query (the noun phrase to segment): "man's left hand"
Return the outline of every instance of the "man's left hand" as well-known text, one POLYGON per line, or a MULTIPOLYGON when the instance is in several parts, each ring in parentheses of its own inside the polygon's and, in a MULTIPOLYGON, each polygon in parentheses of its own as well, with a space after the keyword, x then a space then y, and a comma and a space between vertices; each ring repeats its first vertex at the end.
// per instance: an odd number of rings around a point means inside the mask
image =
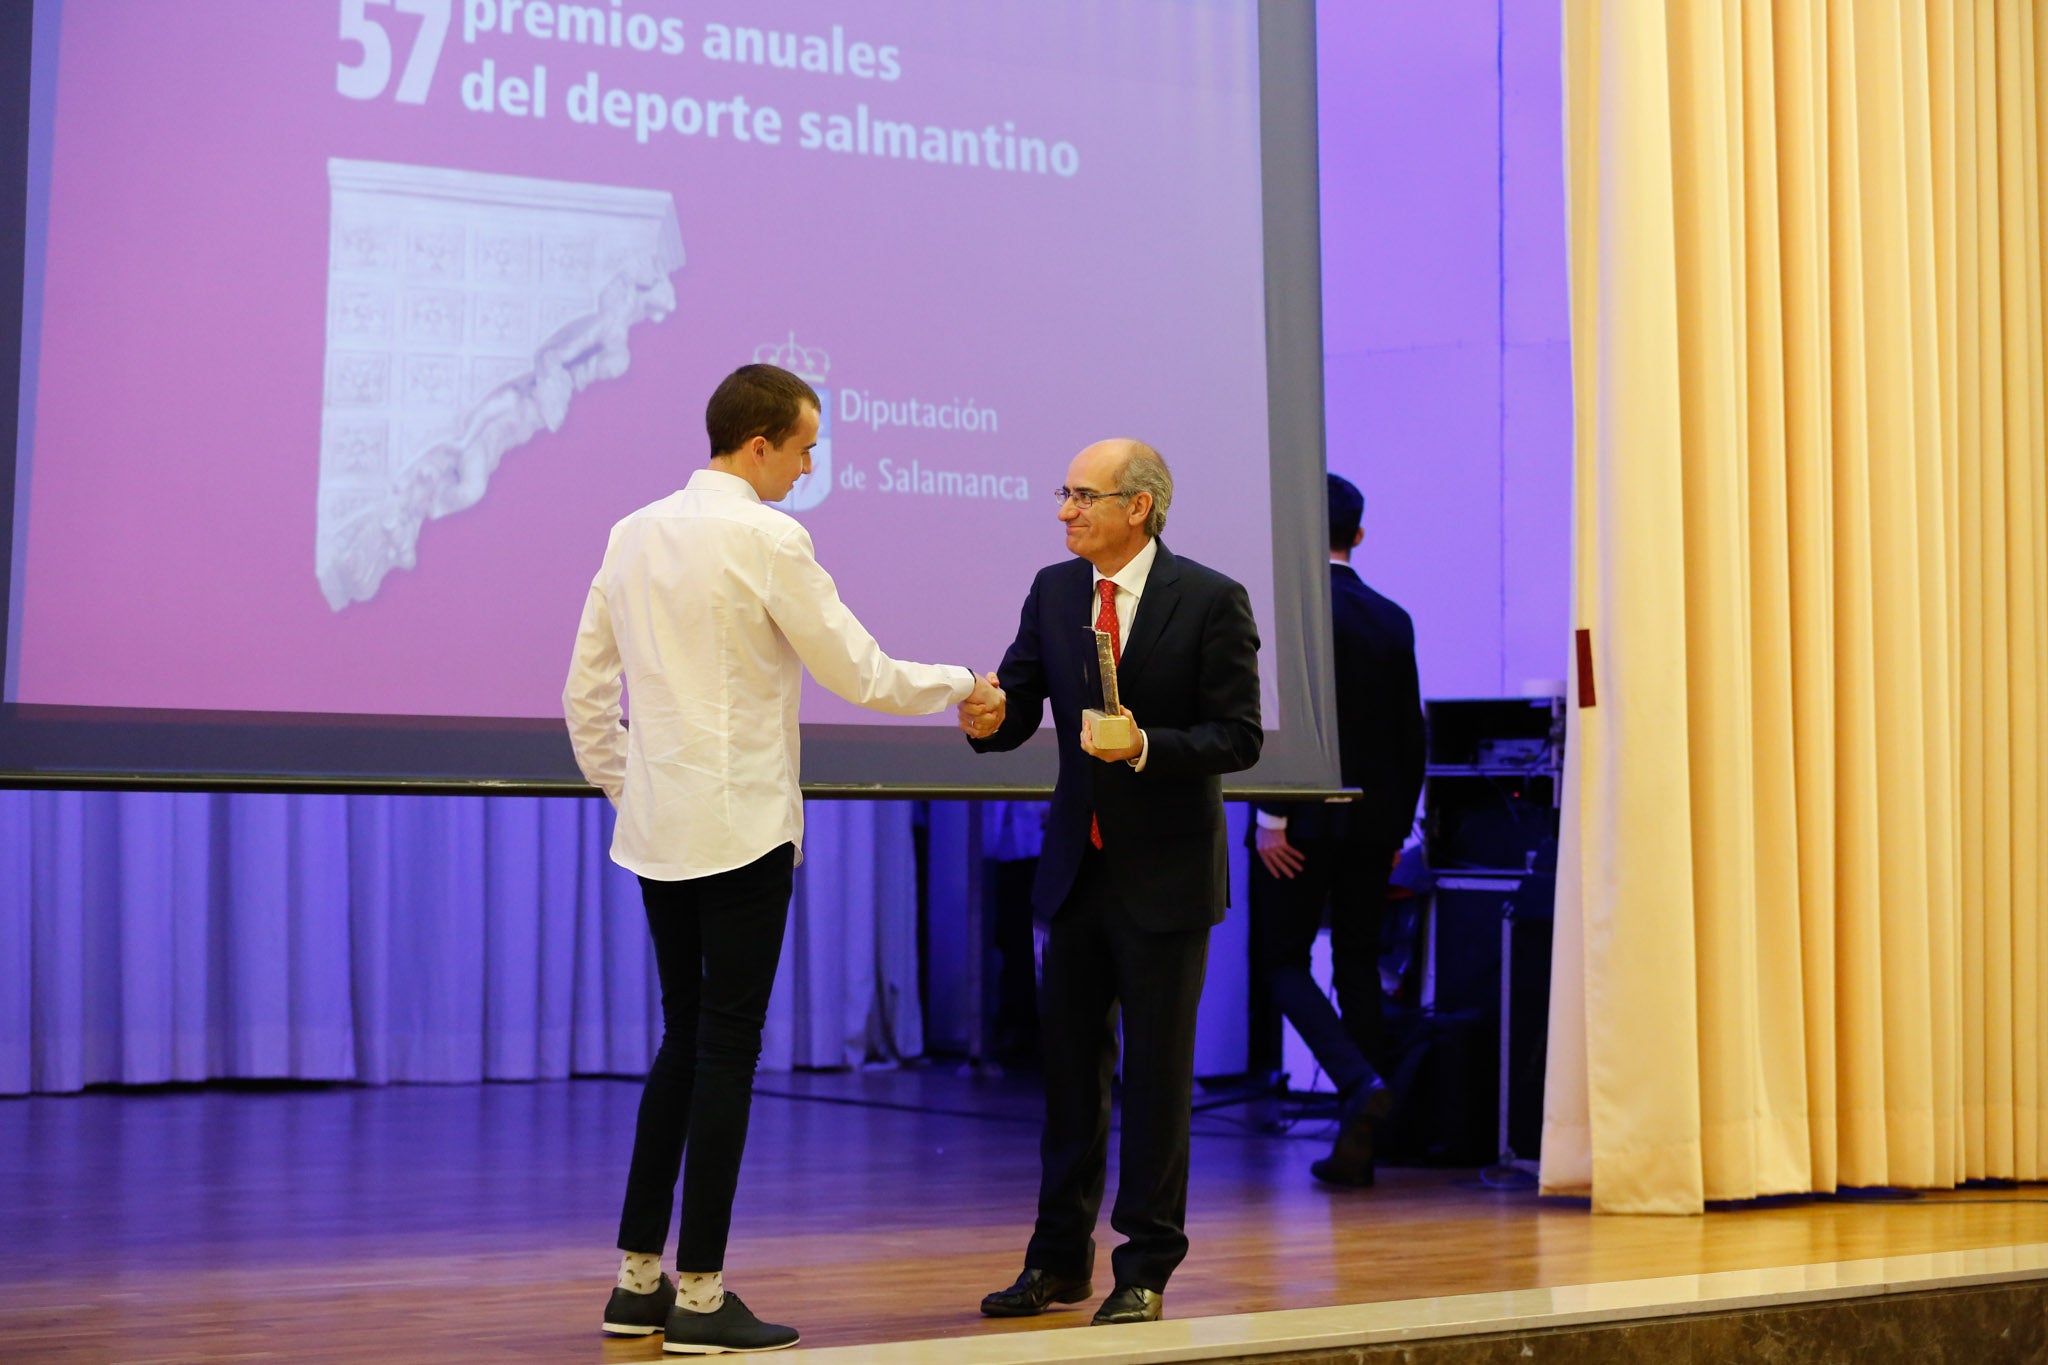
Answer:
POLYGON ((1083 716, 1080 743, 1085 753, 1107 762, 1119 762, 1138 758, 1144 751, 1144 734, 1137 726, 1134 716, 1128 707, 1119 707, 1120 713, 1132 721, 1134 736, 1132 744, 1124 749, 1107 749, 1097 747, 1094 742, 1092 721, 1083 716))
POLYGON ((1255 852, 1269 874, 1277 879, 1293 879, 1305 865, 1305 854, 1288 840, 1286 829, 1260 826, 1255 830, 1254 843, 1255 852))

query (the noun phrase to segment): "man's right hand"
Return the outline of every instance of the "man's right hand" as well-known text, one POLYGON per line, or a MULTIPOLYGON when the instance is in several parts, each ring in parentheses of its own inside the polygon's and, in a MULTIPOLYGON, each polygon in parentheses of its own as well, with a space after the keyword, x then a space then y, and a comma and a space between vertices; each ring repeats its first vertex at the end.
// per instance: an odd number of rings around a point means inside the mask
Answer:
POLYGON ((1260 826, 1255 831, 1255 851, 1269 874, 1278 879, 1292 879, 1305 865, 1305 857, 1301 850, 1289 842, 1286 829, 1260 826))
POLYGON ((998 685, 996 674, 990 673, 976 678, 973 693, 958 706, 958 722, 962 731, 972 738, 983 739, 993 735, 1002 724, 1006 714, 1006 695, 998 685))

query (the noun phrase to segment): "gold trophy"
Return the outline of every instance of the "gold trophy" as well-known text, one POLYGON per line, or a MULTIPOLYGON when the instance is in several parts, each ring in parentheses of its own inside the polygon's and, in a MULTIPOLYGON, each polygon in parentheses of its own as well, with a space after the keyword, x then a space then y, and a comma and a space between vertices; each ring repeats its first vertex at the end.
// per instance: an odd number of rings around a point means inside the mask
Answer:
POLYGON ((1136 741, 1135 727, 1131 718, 1121 713, 1115 652, 1109 632, 1093 628, 1090 632, 1093 638, 1103 701, 1102 709, 1086 708, 1082 715, 1092 728, 1092 744, 1099 750, 1119 750, 1131 747, 1136 741))

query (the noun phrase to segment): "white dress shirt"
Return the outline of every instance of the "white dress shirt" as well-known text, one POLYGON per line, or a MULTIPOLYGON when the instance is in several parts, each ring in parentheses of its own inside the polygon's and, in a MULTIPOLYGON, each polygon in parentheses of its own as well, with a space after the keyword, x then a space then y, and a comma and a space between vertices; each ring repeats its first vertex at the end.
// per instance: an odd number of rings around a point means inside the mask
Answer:
MULTIPOLYGON (((1131 629, 1157 554, 1157 540, 1148 538, 1144 546, 1116 573, 1105 577, 1097 567, 1091 574, 1091 597, 1087 626, 1094 629, 1100 610, 1101 596, 1099 584, 1106 578, 1117 586, 1113 599, 1118 625, 1118 653, 1129 640, 1131 629)), ((1128 761, 1134 769, 1142 771, 1149 755, 1149 741, 1140 727, 1140 754, 1128 761)))
POLYGON ((603 562, 587 597, 562 702, 579 768, 619 810, 611 856, 622 867, 653 880, 687 880, 744 866, 787 841, 802 849, 798 708, 804 669, 835 693, 869 709, 901 715, 933 714, 967 698, 975 677, 966 667, 901 662, 887 656, 841 600, 801 522, 762 503, 753 488, 735 475, 701 468, 680 491, 627 516, 611 530, 603 562), (621 680, 630 703, 630 725, 622 727, 621 680))

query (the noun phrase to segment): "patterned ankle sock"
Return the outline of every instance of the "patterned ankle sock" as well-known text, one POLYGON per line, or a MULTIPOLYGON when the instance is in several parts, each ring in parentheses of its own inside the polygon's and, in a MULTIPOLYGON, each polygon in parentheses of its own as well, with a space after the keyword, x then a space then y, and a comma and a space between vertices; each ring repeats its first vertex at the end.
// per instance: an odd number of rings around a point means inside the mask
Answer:
POLYGON ((659 1287, 661 1276, 661 1257, 659 1253, 624 1252, 617 1282, 618 1286, 630 1292, 640 1294, 652 1293, 659 1287))
POLYGON ((677 1276, 677 1306, 699 1313, 716 1312, 723 1304, 722 1272, 695 1273, 678 1271, 677 1276))

